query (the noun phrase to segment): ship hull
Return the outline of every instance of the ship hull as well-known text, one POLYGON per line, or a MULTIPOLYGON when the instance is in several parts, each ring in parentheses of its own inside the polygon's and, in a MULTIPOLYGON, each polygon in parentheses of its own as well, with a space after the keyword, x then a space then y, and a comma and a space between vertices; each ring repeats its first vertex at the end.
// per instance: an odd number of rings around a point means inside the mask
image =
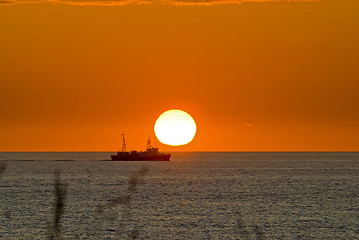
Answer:
POLYGON ((155 156, 145 156, 133 155, 130 154, 126 155, 111 155, 112 162, 113 161, 169 161, 171 154, 163 154, 155 156))

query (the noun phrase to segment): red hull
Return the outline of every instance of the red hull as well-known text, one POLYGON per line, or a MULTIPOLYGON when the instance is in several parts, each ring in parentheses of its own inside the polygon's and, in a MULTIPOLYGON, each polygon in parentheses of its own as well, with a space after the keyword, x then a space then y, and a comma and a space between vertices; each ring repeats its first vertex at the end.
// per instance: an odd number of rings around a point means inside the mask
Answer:
POLYGON ((114 161, 169 161, 171 154, 163 154, 155 156, 142 156, 139 154, 128 154, 124 155, 111 155, 111 159, 114 161))

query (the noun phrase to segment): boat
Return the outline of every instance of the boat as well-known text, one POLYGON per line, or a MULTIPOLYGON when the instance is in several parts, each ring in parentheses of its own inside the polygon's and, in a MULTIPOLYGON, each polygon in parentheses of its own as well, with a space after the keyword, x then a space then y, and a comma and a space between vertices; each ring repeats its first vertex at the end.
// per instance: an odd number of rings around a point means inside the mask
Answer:
POLYGON ((126 151, 126 143, 125 138, 123 133, 122 135, 122 141, 123 139, 122 149, 116 154, 111 156, 112 161, 169 161, 171 154, 169 153, 160 153, 157 147, 152 147, 151 142, 152 141, 148 138, 146 147, 146 151, 126 151))

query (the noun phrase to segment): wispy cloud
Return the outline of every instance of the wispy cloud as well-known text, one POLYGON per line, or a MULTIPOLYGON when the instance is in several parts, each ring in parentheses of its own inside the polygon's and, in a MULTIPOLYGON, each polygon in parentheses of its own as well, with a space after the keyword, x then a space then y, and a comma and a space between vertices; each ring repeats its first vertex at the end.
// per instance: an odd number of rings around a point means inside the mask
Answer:
POLYGON ((111 0, 107 1, 102 0, 96 1, 75 1, 67 0, 69 1, 56 0, 55 3, 60 4, 70 5, 79 6, 121 6, 131 4, 140 4, 138 5, 145 4, 151 4, 151 2, 150 1, 134 0, 111 0))
POLYGON ((207 6, 229 4, 236 5, 244 3, 253 2, 311 2, 324 1, 322 0, 0 0, 0 5, 5 5, 44 4, 57 4, 79 6, 120 6, 132 4, 142 5, 145 4, 160 4, 164 5, 187 6, 207 6))
POLYGON ((13 1, 0 1, 0 5, 13 5, 13 1))
POLYGON ((0 5, 15 5, 36 4, 52 4, 56 5, 59 4, 63 5, 84 6, 122 6, 132 4, 139 4, 137 5, 145 4, 149 4, 153 3, 151 1, 143 0, 4 0, 0 0, 0 5))
POLYGON ((208 6, 217 5, 230 4, 235 5, 245 3, 255 2, 259 3, 270 2, 313 2, 322 1, 320 0, 164 0, 163 3, 166 4, 174 5, 179 6, 208 6))

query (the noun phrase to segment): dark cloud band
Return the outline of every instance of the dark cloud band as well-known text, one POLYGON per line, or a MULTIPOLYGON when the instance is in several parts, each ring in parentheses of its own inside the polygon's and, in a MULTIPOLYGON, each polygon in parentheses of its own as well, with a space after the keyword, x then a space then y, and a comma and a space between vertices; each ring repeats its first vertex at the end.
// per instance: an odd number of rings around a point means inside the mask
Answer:
POLYGON ((321 0, 158 0, 160 1, 154 0, 78 0, 80 1, 72 0, 0 0, 0 5, 9 5, 32 4, 58 4, 80 6, 120 6, 132 4, 138 4, 138 5, 158 3, 165 5, 188 6, 206 6, 228 4, 240 4, 248 2, 316 2, 321 0))

